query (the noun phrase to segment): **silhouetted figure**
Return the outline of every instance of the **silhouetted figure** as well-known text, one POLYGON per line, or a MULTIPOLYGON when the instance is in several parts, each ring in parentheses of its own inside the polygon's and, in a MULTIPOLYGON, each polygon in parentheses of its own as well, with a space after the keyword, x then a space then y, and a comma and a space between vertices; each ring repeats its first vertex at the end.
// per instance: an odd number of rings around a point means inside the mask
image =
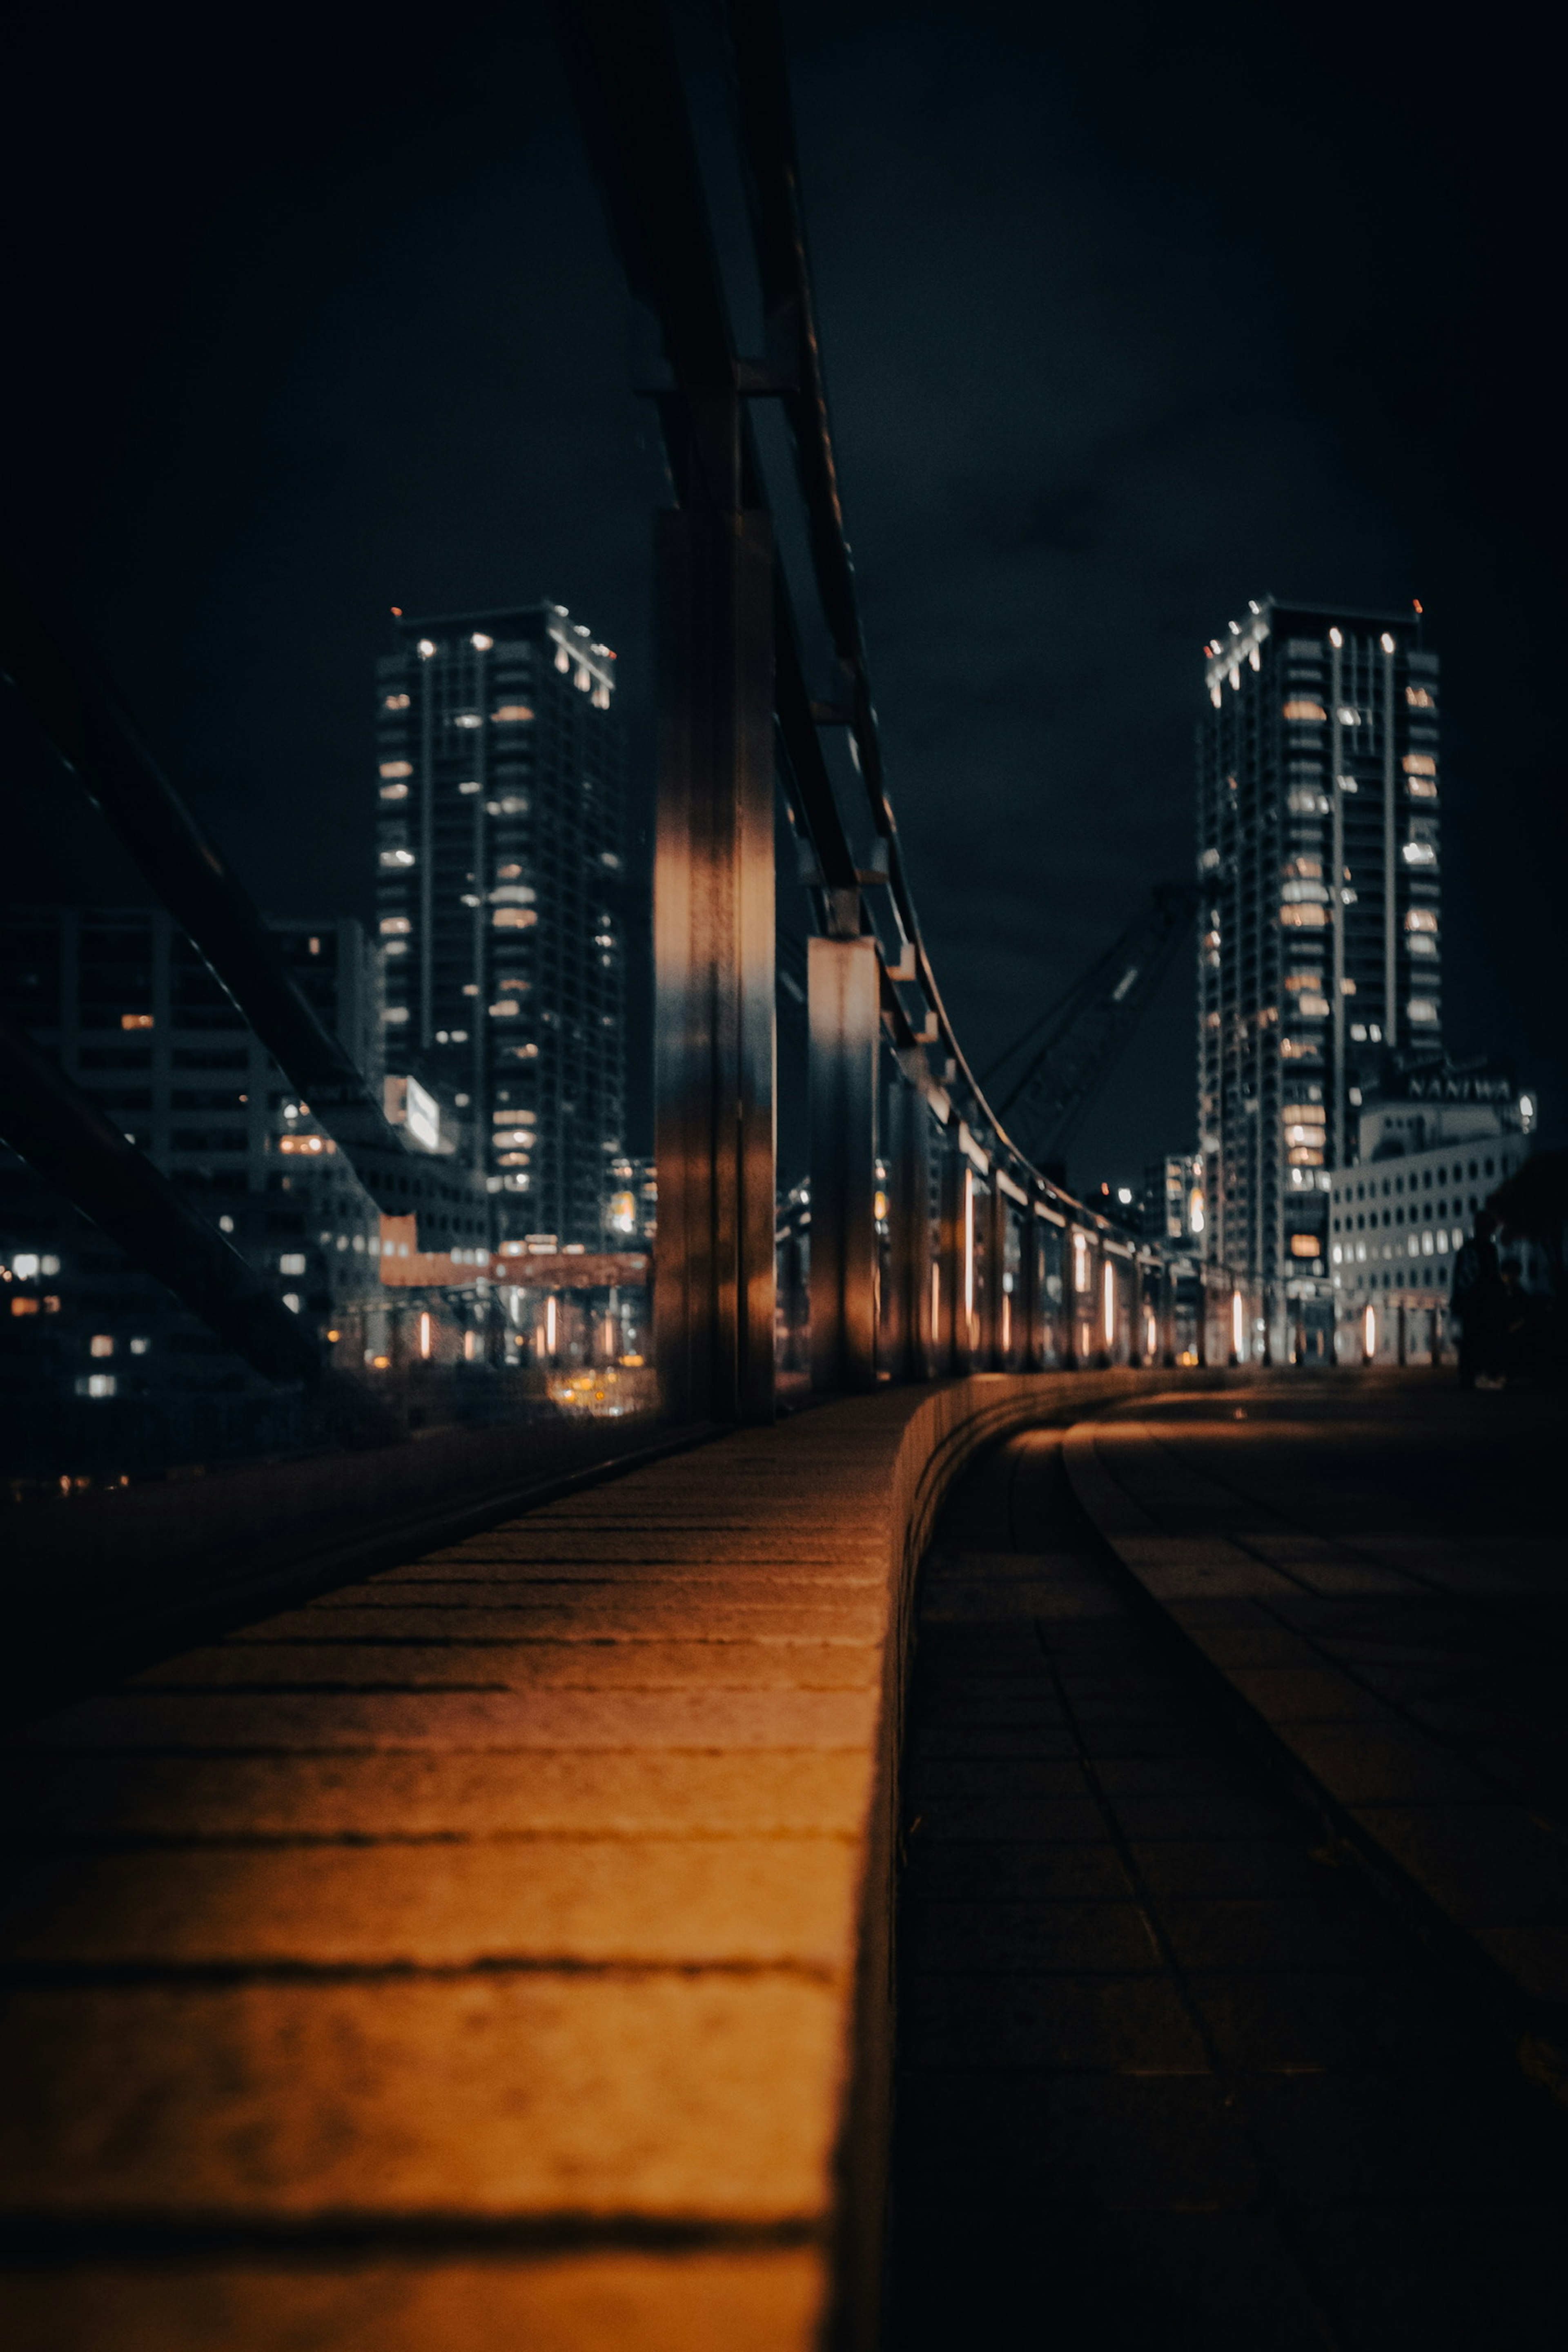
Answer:
POLYGON ((1495 1239, 1496 1219, 1485 1210, 1478 1215, 1473 1237, 1461 1248, 1456 1264, 1451 1306, 1460 1321, 1459 1373, 1461 1387, 1498 1388, 1505 1384, 1505 1358, 1509 1299, 1501 1274, 1495 1239))

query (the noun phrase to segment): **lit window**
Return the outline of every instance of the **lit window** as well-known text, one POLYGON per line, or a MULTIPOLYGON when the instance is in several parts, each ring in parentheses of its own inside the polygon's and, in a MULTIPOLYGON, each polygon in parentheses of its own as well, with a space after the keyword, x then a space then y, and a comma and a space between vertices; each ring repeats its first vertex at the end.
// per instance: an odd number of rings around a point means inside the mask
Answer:
POLYGON ((1436 958, 1439 952, 1437 940, 1426 933, 1417 933, 1409 937, 1406 941, 1408 952, 1415 957, 1436 958))
POLYGON ((1321 1254, 1321 1244, 1313 1234, 1298 1233, 1290 1236, 1290 1254, 1295 1257, 1304 1259, 1314 1259, 1321 1254))
MULTIPOLYGON (((1326 907, 1320 903, 1300 904, 1292 902, 1281 904, 1279 918, 1281 924, 1288 928, 1325 928, 1329 919, 1326 907)), ((1319 900, 1327 898, 1327 891, 1319 887, 1316 894, 1319 900)), ((1300 890, 1312 886, 1288 886, 1300 890)))
POLYGON ((492 712, 492 723, 500 724, 522 723, 532 720, 534 714, 531 706, 520 703, 508 703, 500 706, 492 712))
POLYGON ((390 803, 406 800, 409 795, 409 786, 405 783, 398 782, 386 784, 380 788, 379 796, 382 801, 390 803))
POLYGON ((385 696, 384 702, 384 709, 390 711, 397 711, 408 709, 410 705, 410 696, 405 692, 399 692, 385 696))
POLYGON ((522 929, 533 926, 539 921, 537 912, 534 908, 513 906, 501 906, 494 909, 491 918, 492 927, 499 929, 522 929))
POLYGON ((99 1400, 112 1398, 117 1393, 117 1380, 113 1374, 94 1374, 89 1376, 86 1382, 86 1392, 90 1399, 99 1400))
POLYGON ((1430 999, 1415 998, 1407 1002, 1406 1012, 1407 1017, 1413 1024, 1428 1025, 1436 1024, 1439 1016, 1436 1003, 1430 999))
POLYGON ((1320 703, 1311 699, 1293 698, 1283 704, 1283 715, 1287 721, 1294 723, 1324 723, 1327 719, 1327 709, 1320 703))
POLYGON ((279 1272, 285 1276, 302 1276, 306 1269, 306 1260, 303 1253, 284 1253, 279 1259, 279 1272))
POLYGON ((509 999, 499 1001, 489 1007, 489 1016, 494 1019, 512 1018, 519 1015, 521 1008, 517 1001, 509 999))
POLYGON ((89 1355, 96 1359, 107 1359, 115 1353, 115 1339, 111 1334, 96 1334, 89 1340, 89 1355))
POLYGON ((382 866, 386 868, 405 869, 413 867, 416 862, 416 854, 405 847, 382 850, 379 861, 382 866))
POLYGON ((1437 797, 1438 787, 1434 778, 1411 775, 1407 780, 1407 790, 1412 798, 1434 800, 1437 797))
POLYGON ((477 795, 482 788, 479 780, 467 780, 459 782, 458 787, 458 794, 466 796, 477 795))
POLYGON ((1332 626, 1329 632, 1329 641, 1331 647, 1336 650, 1343 649, 1343 635, 1340 629, 1332 626))
POLYGON ((1405 864, 1413 866, 1430 866, 1436 865, 1437 854, 1436 847, 1430 841, 1412 840, 1404 844, 1401 854, 1405 864))
POLYGON ((476 730, 483 723, 478 713, 462 712, 454 715, 452 724, 460 730, 476 730))
POLYGON ((479 632, 474 632, 469 639, 474 651, 484 652, 492 649, 494 641, 489 635, 479 632))
POLYGON ((39 1303, 37 1298, 28 1297, 13 1297, 10 1302, 10 1311, 13 1317, 25 1317, 37 1315, 39 1311, 39 1303))
POLYGON ((410 919, 404 916, 391 916, 382 919, 379 925, 380 933, 384 936, 403 936, 408 934, 412 929, 410 919))
POLYGON ((1335 715, 1338 724, 1343 728, 1355 727, 1361 725, 1361 717, 1359 711, 1352 706, 1340 705, 1336 709, 1335 715))
POLYGON ((122 1031, 151 1030, 154 1024, 153 1015, 148 1013, 132 1013, 121 1015, 121 1025, 122 1031))
POLYGON ((1436 760, 1429 755, 1422 753, 1412 753, 1405 756, 1402 761, 1403 769, 1407 775, 1418 775, 1434 776, 1436 772, 1436 760))
POLYGON ((1426 688, 1420 686, 1406 686, 1405 697, 1408 707, 1430 710, 1436 707, 1433 697, 1426 688))
POLYGON ((292 1313, 299 1314, 301 1310, 302 1302, 299 1294, 294 1292, 287 1292, 282 1295, 282 1304, 292 1313))
POLYGON ((135 1336, 131 1339, 129 1343, 131 1355, 139 1357, 146 1355, 150 1351, 151 1344, 150 1337, 142 1336, 135 1336))
POLYGON ((422 660, 433 657, 437 650, 434 641, 427 638, 421 638, 417 643, 416 650, 422 660))
POLYGON ((1391 633, 1384 632, 1380 638, 1381 648, 1385 655, 1392 655, 1395 650, 1395 642, 1391 633))
POLYGON ((388 780, 409 777, 414 773, 412 765, 408 761, 395 760, 380 763, 379 773, 384 780, 388 780))

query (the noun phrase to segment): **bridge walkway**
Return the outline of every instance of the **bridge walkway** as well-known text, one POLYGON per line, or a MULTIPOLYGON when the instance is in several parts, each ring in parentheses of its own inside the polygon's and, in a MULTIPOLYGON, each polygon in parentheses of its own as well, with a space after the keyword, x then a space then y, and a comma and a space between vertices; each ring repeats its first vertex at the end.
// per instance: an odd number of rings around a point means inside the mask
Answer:
POLYGON ((1052 2338, 1101 2352, 1133 2347, 1533 2347, 1561 2340, 1558 2282, 1568 2135, 1542 2083, 1543 2038, 1563 1947, 1550 1871, 1518 1916, 1528 1819, 1501 1776, 1552 1758, 1542 1643, 1566 1581, 1549 1513, 1555 1398, 1462 1399, 1424 1382, 1273 1383, 1124 1405, 1072 1429, 1022 1433, 965 1474, 922 1567, 906 1766, 894 2332, 896 2352, 970 2341, 1001 2352, 1052 2338), (1295 1615, 1391 1677, 1378 1705, 1426 1711, 1393 1747, 1381 1711, 1346 1729, 1342 1687, 1282 1687, 1299 1660, 1258 1659, 1257 1574, 1245 1596, 1250 1643, 1234 1640, 1240 1572, 1285 1521, 1331 1600, 1289 1588, 1295 1615), (1469 1712, 1455 1727, 1495 1743, 1487 1789, 1462 1784, 1431 1712, 1465 1675, 1469 1712), (1469 1634, 1466 1658, 1429 1586, 1366 1577, 1380 1540, 1410 1571, 1440 1558, 1469 1634), (1457 1902, 1461 1865, 1510 1918, 1486 1954, 1457 1902), (1499 1649, 1523 1611, 1539 1649, 1501 1683, 1499 1649), (1500 1823, 1495 1870, 1483 1880, 1478 1860, 1500 1823))

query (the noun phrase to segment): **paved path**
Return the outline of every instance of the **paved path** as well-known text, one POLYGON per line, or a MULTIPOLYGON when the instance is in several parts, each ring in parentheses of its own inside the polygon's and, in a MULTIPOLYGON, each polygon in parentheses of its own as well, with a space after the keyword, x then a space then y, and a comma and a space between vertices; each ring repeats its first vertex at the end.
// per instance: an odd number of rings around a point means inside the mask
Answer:
POLYGON ((862 1399, 671 1457, 174 1657, 0 1743, 0 1979, 6 1998, 0 2034, 0 2337, 16 2352, 810 2352, 826 2305, 875 2279, 885 2149, 891 1797, 909 1579, 947 1474, 985 1436, 1068 1399, 1135 1389, 1137 1374, 966 1381, 862 1399))
MULTIPOLYGON (((894 2351, 1226 2351, 1530 2352, 1562 2343, 1568 2131, 1548 2095, 1526 2082, 1503 2039, 1237 1735, 1192 1658, 1101 1544, 1068 1487, 1057 1432, 1017 1436, 970 1472, 942 1519, 924 1570, 907 1764, 894 2351)), ((1410 1391, 1388 1408, 1398 1496, 1409 1469, 1410 1391)), ((1221 1436, 1214 1402, 1194 1400, 1173 1411, 1172 1426, 1221 1436)), ((1361 1500, 1384 1491, 1372 1453, 1352 1442, 1361 1500)), ((1397 1500, 1379 1522, 1391 1536, 1405 1525, 1397 1500)), ((1106 1457, 1121 1475, 1121 1440, 1106 1432, 1106 1457)), ((1266 1401, 1226 1397, 1226 1415, 1266 1401)))
POLYGON ((1262 1728, 1398 1893, 1408 1889, 1535 2065, 1568 2097, 1568 1399, 1560 1392, 1462 1393, 1449 1379, 1270 1381, 1214 1401, 1176 1396, 1076 1429, 1066 1449, 1078 1497, 1132 1575, 1168 1614, 1249 1722, 1262 1728))

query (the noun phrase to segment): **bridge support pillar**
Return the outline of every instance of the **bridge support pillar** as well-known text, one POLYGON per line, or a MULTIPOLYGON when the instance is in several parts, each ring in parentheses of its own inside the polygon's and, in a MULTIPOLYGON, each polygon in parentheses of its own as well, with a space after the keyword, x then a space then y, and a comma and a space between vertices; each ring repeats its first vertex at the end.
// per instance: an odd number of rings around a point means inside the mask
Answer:
POLYGON ((660 632, 661 730, 654 892, 656 1148, 659 1193, 655 1272, 655 1344, 664 1412, 675 1421, 768 1422, 774 1411, 775 1062, 772 520, 763 512, 727 509, 701 501, 658 518, 657 543, 660 632))
POLYGON ((877 1091, 880 1019, 878 958, 874 939, 811 938, 808 946, 811 1147, 811 1312, 813 1386, 820 1391, 858 1391, 872 1387, 876 1379, 877 1239, 875 1223, 877 1091))
POLYGON ((894 1081, 889 1092, 889 1129, 887 1155, 889 1160, 891 1323, 896 1358, 889 1368, 895 1379, 916 1380, 929 1378, 935 1337, 932 1318, 930 1177, 931 1114, 917 1085, 906 1079, 894 1081))

